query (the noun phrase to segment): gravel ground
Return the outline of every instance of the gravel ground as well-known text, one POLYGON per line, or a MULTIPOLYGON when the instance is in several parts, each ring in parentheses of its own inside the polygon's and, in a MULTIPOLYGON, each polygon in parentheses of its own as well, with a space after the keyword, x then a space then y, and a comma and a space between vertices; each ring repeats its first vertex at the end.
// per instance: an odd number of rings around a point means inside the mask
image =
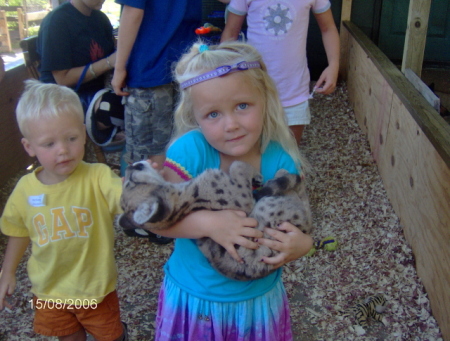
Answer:
MULTIPOLYGON (((307 177, 315 229, 312 234, 316 241, 330 236, 339 242, 339 246, 336 251, 319 250, 311 257, 304 257, 285 266, 284 280, 290 300, 292 321, 295 339, 304 341, 325 340, 443 340, 436 321, 432 316, 427 295, 416 272, 414 257, 410 247, 405 240, 399 220, 389 202, 366 138, 360 131, 348 102, 346 86, 341 82, 334 94, 327 96, 316 95, 311 102, 312 122, 305 132, 301 148, 311 163, 313 169, 307 177), (387 300, 383 323, 370 320, 367 328, 358 327, 353 317, 344 317, 342 312, 368 297, 382 292, 387 300)), ((117 236, 116 243, 116 255, 119 272, 118 292, 121 301, 122 317, 129 327, 130 340, 152 340, 158 293, 163 274, 162 267, 172 251, 172 245, 160 246, 152 244, 146 240, 127 237, 119 228, 115 227, 117 236)), ((17 288, 10 300, 14 305, 13 312, 0 312, 0 340, 54 340, 36 335, 32 330, 32 311, 28 302, 31 297, 24 261, 17 271, 17 288)), ((7 238, 0 236, 0 261, 2 261, 7 238)), ((2 190, 2 203, 10 191, 10 187, 2 190)), ((117 159, 117 155, 109 155, 110 159, 117 159)))

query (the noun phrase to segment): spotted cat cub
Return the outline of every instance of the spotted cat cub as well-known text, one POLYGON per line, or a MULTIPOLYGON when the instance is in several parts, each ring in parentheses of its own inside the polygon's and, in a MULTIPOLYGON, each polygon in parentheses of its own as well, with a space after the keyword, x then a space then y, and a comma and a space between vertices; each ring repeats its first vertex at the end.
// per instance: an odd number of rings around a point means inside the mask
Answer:
MULTIPOLYGON (((217 169, 209 169, 189 181, 178 183, 171 183, 164 180, 159 173, 146 162, 142 161, 129 166, 126 171, 121 200, 121 205, 124 212, 118 223, 125 229, 141 228, 157 230, 169 228, 191 212, 204 209, 211 210, 233 209, 243 211, 258 221, 257 229, 262 231, 266 226, 275 228, 284 221, 288 221, 306 233, 311 231, 311 215, 309 203, 304 184, 300 177, 283 170, 277 172, 274 179, 268 181, 256 194, 254 200, 252 190, 252 181, 260 182, 262 177, 253 167, 246 163, 238 161, 231 163, 229 174, 217 169)), ((250 280, 264 277, 274 271, 272 266, 261 261, 262 256, 275 256, 278 252, 261 245, 257 250, 236 246, 236 250, 244 262, 240 263, 234 260, 224 248, 208 237, 197 240, 198 246, 210 263, 220 272, 226 276, 238 280, 250 280)))

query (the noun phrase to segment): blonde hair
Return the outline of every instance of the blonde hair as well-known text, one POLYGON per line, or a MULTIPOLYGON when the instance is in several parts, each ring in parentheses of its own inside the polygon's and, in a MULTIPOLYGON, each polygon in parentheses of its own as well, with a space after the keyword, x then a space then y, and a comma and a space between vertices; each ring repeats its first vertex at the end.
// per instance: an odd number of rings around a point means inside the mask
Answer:
POLYGON ((78 96, 73 90, 67 87, 54 84, 50 84, 42 83, 36 80, 25 80, 25 89, 20 98, 16 110, 16 117, 21 134, 26 137, 29 133, 29 123, 34 123, 39 121, 39 119, 46 119, 72 115, 79 118, 82 124, 84 121, 84 112, 78 96))
MULTIPOLYGON (((307 167, 307 162, 300 152, 294 137, 285 120, 285 116, 275 84, 267 72, 267 68, 260 55, 255 48, 247 44, 239 42, 225 42, 218 45, 209 46, 207 50, 200 53, 199 49, 204 43, 200 41, 192 46, 188 52, 181 57, 174 70, 174 79, 180 84, 187 80, 224 65, 233 65, 242 61, 250 62, 257 61, 261 64, 261 68, 249 69, 244 71, 240 71, 255 88, 263 98, 263 128, 261 138, 261 154, 272 140, 278 142, 294 161, 300 172, 300 165, 304 172, 307 167)), ((178 103, 174 115, 175 125, 174 140, 189 131, 198 129, 198 125, 195 119, 190 87, 180 91, 178 103)))

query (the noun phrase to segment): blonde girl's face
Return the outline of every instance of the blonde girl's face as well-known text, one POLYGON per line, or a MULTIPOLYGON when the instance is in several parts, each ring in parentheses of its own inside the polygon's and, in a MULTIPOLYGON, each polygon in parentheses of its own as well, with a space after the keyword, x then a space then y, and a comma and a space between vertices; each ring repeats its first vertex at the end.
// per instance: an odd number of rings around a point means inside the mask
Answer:
POLYGON ((192 100, 195 119, 208 142, 220 153, 222 158, 227 157, 233 160, 249 161, 260 155, 260 142, 263 126, 263 110, 264 106, 263 99, 257 90, 246 78, 243 71, 212 79, 192 86, 191 91, 192 100))
POLYGON ((74 115, 66 115, 68 116, 48 119, 40 119, 36 122, 28 122, 31 127, 26 137, 22 139, 22 143, 28 154, 32 157, 36 156, 43 168, 37 175, 39 180, 45 184, 54 184, 63 181, 69 177, 83 159, 84 153, 84 147, 86 139, 85 127, 79 118, 74 115))

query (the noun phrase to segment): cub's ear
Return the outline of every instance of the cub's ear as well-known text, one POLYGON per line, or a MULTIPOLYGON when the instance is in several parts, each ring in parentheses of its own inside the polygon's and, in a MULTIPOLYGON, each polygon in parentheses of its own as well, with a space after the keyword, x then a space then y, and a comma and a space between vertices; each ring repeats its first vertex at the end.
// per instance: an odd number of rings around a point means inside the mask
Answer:
POLYGON ((145 202, 140 204, 136 209, 136 210, 133 215, 133 220, 138 224, 142 225, 150 221, 153 216, 158 212, 158 207, 159 205, 157 201, 151 201, 149 202, 145 202))

